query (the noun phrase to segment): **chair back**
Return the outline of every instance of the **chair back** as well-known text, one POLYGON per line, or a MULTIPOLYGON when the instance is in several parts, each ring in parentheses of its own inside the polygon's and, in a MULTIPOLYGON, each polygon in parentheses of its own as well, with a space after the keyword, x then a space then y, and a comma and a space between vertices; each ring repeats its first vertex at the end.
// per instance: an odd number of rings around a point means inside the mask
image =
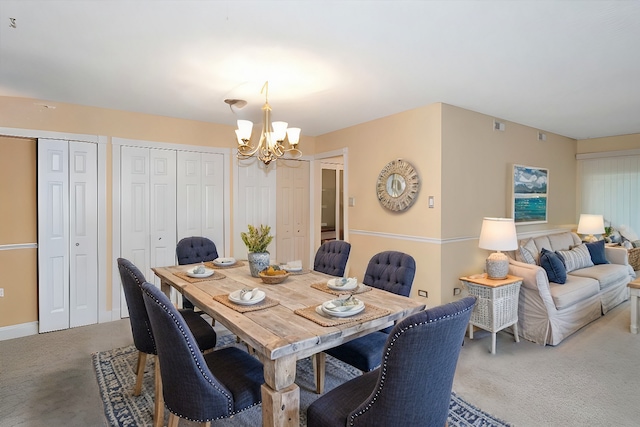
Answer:
POLYGON ((339 240, 333 240, 322 244, 316 253, 314 261, 314 270, 317 271, 334 276, 343 277, 345 272, 346 265, 350 254, 351 244, 345 241, 339 240))
POLYGON ((379 369, 377 383, 372 393, 347 418, 347 425, 361 426, 384 425, 429 426, 444 426, 447 420, 455 369, 467 326, 476 298, 471 296, 451 303, 420 312, 405 318, 396 325, 388 337, 382 359, 383 363, 379 369))
POLYGON ((123 288, 129 312, 130 322, 135 346, 141 352, 149 354, 156 354, 155 340, 151 330, 151 326, 143 298, 141 286, 146 280, 143 274, 133 263, 126 259, 118 257, 117 262, 123 288))
POLYGON ((233 412, 234 404, 231 392, 211 372, 192 334, 182 316, 163 292, 152 284, 145 282, 142 286, 144 299, 157 346, 165 405, 172 412, 184 418, 201 421, 230 416, 233 412))
POLYGON ((410 255, 396 251, 384 251, 373 256, 370 260, 367 267, 363 281, 364 284, 408 297, 410 293, 416 270, 416 264, 414 258, 410 255))
POLYGON ((211 261, 219 257, 215 243, 206 237, 193 236, 181 239, 176 246, 176 253, 179 266, 180 265, 191 264, 209 261, 211 261))

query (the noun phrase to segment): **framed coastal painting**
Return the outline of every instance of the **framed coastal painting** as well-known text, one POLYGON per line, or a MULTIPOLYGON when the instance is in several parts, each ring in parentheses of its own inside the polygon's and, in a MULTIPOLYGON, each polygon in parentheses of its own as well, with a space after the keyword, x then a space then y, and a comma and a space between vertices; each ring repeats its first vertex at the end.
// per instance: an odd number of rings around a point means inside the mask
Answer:
POLYGON ((513 164, 512 209, 512 216, 516 224, 524 224, 547 223, 547 212, 549 176, 548 169, 513 164))

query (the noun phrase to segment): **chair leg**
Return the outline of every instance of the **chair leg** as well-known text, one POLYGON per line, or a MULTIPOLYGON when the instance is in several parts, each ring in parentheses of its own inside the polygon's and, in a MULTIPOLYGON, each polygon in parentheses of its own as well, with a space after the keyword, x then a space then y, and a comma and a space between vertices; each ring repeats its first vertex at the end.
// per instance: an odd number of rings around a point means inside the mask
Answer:
POLYGON ((144 371, 146 363, 147 354, 143 352, 139 351, 138 354, 138 359, 136 369, 136 375, 137 373, 136 381, 133 393, 134 396, 140 396, 143 379, 144 371))
POLYGON ((172 413, 170 413, 167 427, 178 427, 179 422, 180 418, 176 415, 172 413))
MULTIPOLYGON (((162 382, 160 370, 159 358, 156 355, 155 360, 155 385, 154 408, 154 427, 163 427, 164 421, 164 402, 162 390, 162 382)), ((169 421, 169 425, 171 425, 171 418, 169 421)), ((177 420, 175 426, 177 427, 177 420)))
POLYGON ((312 356, 313 367, 315 376, 316 392, 318 394, 322 394, 324 389, 325 375, 325 363, 326 355, 323 351, 312 356))
POLYGON ((211 422, 209 421, 205 422, 203 422, 200 424, 204 427, 211 427, 211 422))

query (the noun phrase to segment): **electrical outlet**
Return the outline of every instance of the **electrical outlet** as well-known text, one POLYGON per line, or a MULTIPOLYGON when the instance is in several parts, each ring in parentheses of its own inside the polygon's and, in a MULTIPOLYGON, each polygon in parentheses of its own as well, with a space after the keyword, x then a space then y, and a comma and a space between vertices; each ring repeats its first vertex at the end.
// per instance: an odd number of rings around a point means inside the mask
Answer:
POLYGON ((418 290, 418 295, 422 297, 428 297, 428 292, 424 290, 418 290))
POLYGON ((4 297, 4 288, 0 288, 0 297, 4 297))

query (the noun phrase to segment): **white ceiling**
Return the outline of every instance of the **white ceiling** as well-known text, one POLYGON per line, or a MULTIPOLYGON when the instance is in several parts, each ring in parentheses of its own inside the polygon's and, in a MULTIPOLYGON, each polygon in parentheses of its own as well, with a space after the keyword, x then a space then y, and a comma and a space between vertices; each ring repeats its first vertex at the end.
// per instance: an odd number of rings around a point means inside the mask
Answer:
POLYGON ((194 1, 0 0, 0 96, 15 96, 139 112, 233 125, 238 117, 257 120, 263 100, 259 90, 267 79, 274 120, 285 120, 311 137, 431 103, 442 102, 577 139, 640 133, 640 1, 194 1), (244 98, 249 104, 235 113, 222 101, 226 98, 244 98), (15 18, 16 28, 10 26, 10 18, 15 18))

